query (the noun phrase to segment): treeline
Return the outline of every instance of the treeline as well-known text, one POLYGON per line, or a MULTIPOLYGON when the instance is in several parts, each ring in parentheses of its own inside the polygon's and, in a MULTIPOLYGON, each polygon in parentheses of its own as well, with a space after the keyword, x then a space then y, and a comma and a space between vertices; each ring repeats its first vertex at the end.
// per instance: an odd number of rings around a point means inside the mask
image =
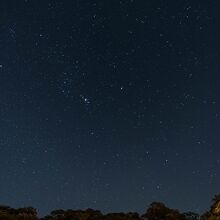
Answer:
POLYGON ((89 209, 85 210, 63 210, 61 209, 52 211, 50 214, 42 218, 38 217, 36 209, 32 207, 28 207, 16 209, 12 208, 8 206, 0 206, 0 220, 220 220, 220 194, 214 197, 209 211, 208 211, 201 215, 191 212, 182 213, 178 210, 169 208, 164 204, 160 202, 155 202, 151 203, 147 210, 143 215, 139 215, 139 214, 135 212, 121 213, 115 213, 103 214, 98 210, 89 209))

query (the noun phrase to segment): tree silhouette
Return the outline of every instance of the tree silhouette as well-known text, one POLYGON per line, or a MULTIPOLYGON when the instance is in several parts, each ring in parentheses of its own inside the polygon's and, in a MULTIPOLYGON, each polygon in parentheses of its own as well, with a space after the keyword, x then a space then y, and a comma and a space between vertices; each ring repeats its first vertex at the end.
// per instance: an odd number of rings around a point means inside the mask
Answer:
POLYGON ((212 203, 209 211, 205 212, 201 217, 201 220, 220 220, 220 194, 217 195, 216 194, 212 200, 212 203))
POLYGON ((211 211, 210 209, 211 213, 212 213, 216 215, 220 215, 220 194, 217 195, 216 194, 212 200, 213 203, 211 207, 211 211))
POLYGON ((135 212, 131 212, 125 213, 122 212, 118 213, 114 213, 102 214, 101 211, 89 208, 85 210, 77 210, 67 209, 69 210, 58 209, 51 212, 50 214, 40 218, 37 215, 37 210, 32 207, 27 207, 15 209, 8 206, 0 205, 0 220, 220 220, 220 194, 213 197, 212 202, 209 210, 200 216, 193 212, 189 212, 181 213, 177 210, 168 208, 164 203, 158 202, 153 202, 142 216, 135 212))
POLYGON ((152 202, 150 206, 147 211, 143 216, 142 214, 142 218, 149 220, 179 220, 184 219, 184 217, 178 210, 174 210, 167 207, 163 203, 159 202, 152 202))

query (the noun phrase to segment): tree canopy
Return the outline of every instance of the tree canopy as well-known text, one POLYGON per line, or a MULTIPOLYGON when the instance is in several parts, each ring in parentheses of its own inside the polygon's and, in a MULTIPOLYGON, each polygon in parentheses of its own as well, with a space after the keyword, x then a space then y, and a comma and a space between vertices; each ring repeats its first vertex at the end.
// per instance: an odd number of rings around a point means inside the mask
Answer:
POLYGON ((144 214, 140 216, 137 212, 133 212, 123 213, 124 212, 117 213, 113 213, 103 214, 100 210, 96 210, 89 208, 85 210, 75 210, 69 209, 65 210, 61 209, 54 210, 48 215, 41 218, 37 216, 37 210, 32 207, 27 207, 15 209, 8 206, 0 205, 0 220, 200 220, 198 219, 205 220, 220 220, 220 194, 213 197, 212 203, 209 210, 200 216, 196 213, 190 211, 188 212, 182 213, 178 210, 169 208, 162 202, 155 202, 151 203, 144 214))

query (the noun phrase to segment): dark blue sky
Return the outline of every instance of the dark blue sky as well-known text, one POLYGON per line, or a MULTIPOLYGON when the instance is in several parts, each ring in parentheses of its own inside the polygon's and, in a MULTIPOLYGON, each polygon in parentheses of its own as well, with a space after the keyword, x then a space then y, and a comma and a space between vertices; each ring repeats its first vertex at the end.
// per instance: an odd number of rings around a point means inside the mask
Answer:
POLYGON ((154 0, 108 0, 37 0, 13 0, 0 2, 1 17, 0 22, 0 186, 0 203, 14 207, 33 206, 37 208, 40 214, 45 214, 56 208, 84 209, 89 207, 99 209, 104 212, 135 211, 142 213, 152 201, 164 201, 168 207, 203 213, 209 207, 211 198, 219 192, 220 178, 220 134, 220 28, 219 0, 209 1, 182 0, 178 1, 154 0))

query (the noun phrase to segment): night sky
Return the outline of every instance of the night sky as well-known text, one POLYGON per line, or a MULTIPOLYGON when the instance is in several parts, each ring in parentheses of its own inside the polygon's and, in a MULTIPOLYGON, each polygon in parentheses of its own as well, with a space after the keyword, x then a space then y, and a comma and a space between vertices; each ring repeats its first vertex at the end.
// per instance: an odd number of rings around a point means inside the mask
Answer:
POLYGON ((201 213, 209 208, 212 197, 219 192, 220 180, 220 26, 220 1, 171 0, 13 0, 0 2, 0 196, 0 204, 16 207, 31 206, 36 207, 42 216, 57 208, 85 209, 90 207, 105 212, 135 211, 143 213, 151 202, 158 201, 164 202, 167 206, 182 211, 190 210, 201 213))

